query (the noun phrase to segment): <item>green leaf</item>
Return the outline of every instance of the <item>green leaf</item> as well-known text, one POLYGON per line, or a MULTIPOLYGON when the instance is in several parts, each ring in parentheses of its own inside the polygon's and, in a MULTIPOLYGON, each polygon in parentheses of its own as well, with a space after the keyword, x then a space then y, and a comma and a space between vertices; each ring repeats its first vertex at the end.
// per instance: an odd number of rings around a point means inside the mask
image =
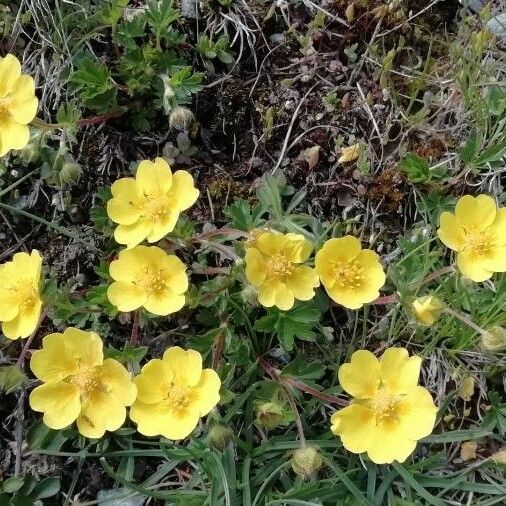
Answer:
POLYGON ((148 3, 148 9, 146 13, 147 21, 157 36, 157 38, 160 38, 162 34, 171 24, 179 19, 180 15, 179 11, 173 8, 173 0, 150 0, 148 3))
POLYGON ((2 491, 9 493, 14 493, 16 492, 23 486, 24 482, 24 478, 20 477, 11 477, 7 479, 1 484, 1 487, 2 491))
POLYGON ((473 131, 470 135, 464 146, 457 151, 465 164, 468 165, 472 162, 478 150, 481 148, 483 140, 483 135, 477 131, 473 131))
POLYGON ((145 13, 138 14, 131 20, 123 22, 117 26, 115 34, 115 39, 117 43, 127 49, 132 50, 138 48, 135 38, 143 37, 146 33, 146 28, 147 18, 145 13))
POLYGON ((224 208, 223 212, 227 217, 231 219, 231 226, 240 230, 249 231, 260 226, 263 221, 261 217, 265 211, 258 205, 252 207, 249 202, 242 200, 237 200, 231 205, 224 208))
POLYGON ((409 153, 404 159, 400 161, 399 166, 406 174, 410 182, 415 183, 425 183, 431 181, 431 176, 429 163, 424 159, 413 153, 409 153))
POLYGON ((107 358, 112 358, 124 364, 131 363, 137 364, 143 359, 149 349, 145 346, 137 347, 132 346, 128 341, 124 346, 123 350, 118 350, 110 345, 106 348, 104 353, 107 358))
POLYGON ((295 337, 303 340, 312 341, 315 339, 315 334, 312 330, 321 317, 321 312, 314 306, 307 304, 303 305, 299 304, 287 311, 281 311, 275 308, 269 310, 267 315, 257 320, 254 325, 254 330, 265 333, 275 332, 284 350, 292 351, 295 337))
POLYGON ((85 57, 76 64, 77 69, 71 76, 70 81, 82 99, 88 107, 102 112, 107 110, 116 105, 116 89, 113 84, 109 70, 106 65, 98 62, 89 57, 85 57))
POLYGON ((30 495, 34 500, 47 498, 55 495, 59 493, 60 489, 60 478, 46 478, 39 482, 35 487, 30 495))

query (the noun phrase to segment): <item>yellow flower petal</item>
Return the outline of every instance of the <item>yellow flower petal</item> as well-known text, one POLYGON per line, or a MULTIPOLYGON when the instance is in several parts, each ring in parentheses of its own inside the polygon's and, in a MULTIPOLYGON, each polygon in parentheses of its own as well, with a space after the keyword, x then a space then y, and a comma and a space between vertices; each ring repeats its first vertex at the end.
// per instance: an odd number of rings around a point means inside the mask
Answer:
MULTIPOLYGON (((286 285, 282 284, 279 288, 275 293, 275 304, 280 310, 286 311, 292 308, 294 304, 295 300, 294 296, 291 290, 287 289, 286 285)), ((259 301, 261 301, 259 295, 259 301)))
POLYGON ((107 214, 112 221, 121 225, 132 225, 136 223, 141 214, 138 204, 133 200, 129 200, 122 198, 112 198, 107 203, 107 214))
POLYGON ((25 338, 31 335, 36 328, 41 315, 42 302, 38 298, 30 308, 21 308, 16 317, 13 320, 2 322, 2 331, 7 338, 12 339, 25 338))
POLYGON ((400 401, 397 410, 400 421, 401 429, 406 437, 413 440, 418 440, 429 435, 433 431, 437 413, 437 409, 428 390, 418 385, 407 395, 400 401))
POLYGON ((152 223, 151 230, 147 237, 148 242, 151 243, 158 242, 168 234, 173 231, 175 227, 179 217, 179 213, 175 211, 171 210, 158 220, 152 223))
POLYGON ((121 363, 111 358, 107 358, 97 369, 97 374, 102 384, 106 386, 108 393, 116 398, 123 406, 129 406, 135 401, 137 394, 137 390, 136 386, 132 381, 131 375, 121 363))
POLYGON ((262 253, 266 255, 271 256, 275 255, 281 252, 284 248, 286 243, 286 239, 284 235, 279 233, 269 232, 265 232, 259 236, 257 240, 257 249, 262 253))
POLYGON ((387 386, 390 393, 398 395, 410 393, 417 386, 420 370, 421 362, 421 358, 417 356, 409 357, 408 351, 403 348, 390 348, 385 351, 380 359, 380 371, 381 381, 387 386))
POLYGON ((414 450, 416 446, 416 441, 406 438, 403 433, 398 423, 387 421, 389 422, 380 422, 377 427, 376 438, 368 448, 367 453, 368 457, 376 464, 386 464, 391 463, 395 460, 401 463, 405 461, 414 450))
POLYGON ((301 234, 287 233, 285 236, 286 242, 285 240, 284 250, 287 254, 287 258, 294 263, 300 263, 304 262, 308 259, 311 254, 313 248, 310 242, 301 234))
POLYGON ((493 223, 490 227, 490 230, 494 237, 495 243, 498 246, 502 246, 506 245, 506 208, 499 208, 497 211, 496 217, 493 223))
POLYGON ((366 451, 377 436, 375 415, 373 411, 367 407, 359 404, 350 404, 350 405, 338 411, 332 415, 331 422, 331 431, 340 437, 345 448, 354 453, 362 453, 366 451))
POLYGON ((33 373, 36 377, 44 382, 53 382, 60 381, 78 372, 78 359, 74 355, 71 349, 67 344, 67 338, 61 333, 55 333, 47 335, 43 339, 43 347, 32 354, 30 362, 30 367, 33 373))
POLYGON ((141 161, 137 169, 136 176, 136 180, 139 186, 146 195, 162 194, 166 193, 170 190, 172 183, 172 173, 168 164, 163 158, 156 158, 154 162, 147 160, 141 161))
POLYGON ((170 425, 171 420, 169 417, 169 413, 165 402, 153 403, 148 404, 144 403, 139 400, 136 400, 130 409, 129 416, 132 421, 137 424, 137 431, 144 436, 157 436, 161 434, 162 428, 170 425))
POLYGON ((441 241, 449 248, 455 251, 462 251, 465 247, 465 231, 460 225, 455 215, 449 212, 443 212, 440 217, 440 226, 437 232, 437 234, 441 241))
POLYGON ((78 360, 80 366, 91 367, 97 366, 103 364, 103 344, 99 335, 92 331, 84 331, 76 328, 68 327, 63 334, 65 344, 69 349, 73 357, 78 360))
POLYGON ((132 283, 124 282, 114 282, 108 287, 107 296, 110 302, 122 312, 130 312, 144 305, 148 299, 146 291, 132 283))
POLYGON ((103 436, 106 431, 114 431, 120 428, 123 424, 126 418, 126 410, 123 404, 113 395, 109 393, 96 390, 92 392, 88 398, 83 402, 81 411, 77 421, 77 426, 80 433, 86 437, 91 438, 99 438, 103 436))
POLYGON ((62 429, 68 426, 75 421, 79 414, 81 407, 79 396, 79 390, 73 385, 69 383, 59 382, 50 382, 37 387, 31 392, 29 400, 30 407, 35 411, 44 413, 43 421, 50 429, 62 429))
POLYGON ((370 398, 374 397, 378 389, 380 382, 380 365, 378 359, 370 352, 366 350, 360 350, 352 353, 351 362, 340 366, 338 373, 339 382, 345 391, 354 397, 361 399, 370 398))
POLYGON ((276 304, 276 300, 277 292, 282 289, 283 285, 279 282, 273 281, 269 283, 265 283, 261 285, 258 291, 258 300, 261 305, 265 307, 271 307, 276 304))
POLYGON ((166 385, 171 383, 175 376, 165 362, 160 359, 153 359, 143 366, 140 374, 133 379, 137 387, 137 400, 146 404, 155 404, 159 403, 167 397, 166 385))
POLYGON ((163 360, 172 372, 174 376, 174 381, 181 385, 192 387, 196 386, 200 381, 202 370, 202 357, 199 352, 192 350, 183 350, 182 348, 175 346, 167 349, 163 356, 163 360))
POLYGON ((217 405, 220 400, 220 395, 221 381, 217 373, 211 369, 203 369, 200 379, 196 386, 192 390, 191 397, 195 403, 195 407, 199 410, 199 414, 201 417, 206 415, 217 405))
POLYGON ((457 264, 460 271, 464 277, 476 282, 482 282, 489 279, 493 276, 493 272, 487 268, 485 262, 474 254, 468 254, 465 252, 457 254, 457 264))
POLYGON ((171 203, 179 212, 187 209, 194 205, 198 198, 200 193, 198 189, 194 185, 194 180, 190 173, 183 170, 178 170, 173 174, 172 181, 172 186, 168 194, 171 203))
POLYGON ((486 255, 484 255, 481 261, 484 269, 489 270, 493 272, 506 272, 506 246, 496 246, 486 255))
POLYGON ((4 58, 0 57, 0 76, 2 76, 0 83, 0 97, 4 97, 13 91, 21 74, 21 65, 18 59, 13 54, 7 54, 4 58))
POLYGON ((199 412, 195 409, 187 409, 179 413, 175 413, 171 412, 167 413, 166 423, 161 426, 160 430, 160 434, 166 438, 175 441, 184 439, 191 434, 198 424, 199 418, 199 412))
POLYGON ((172 290, 166 289, 148 296, 143 305, 147 311, 156 315, 165 316, 176 312, 180 310, 184 307, 186 300, 184 295, 174 293, 172 290))
POLYGON ((128 248, 132 248, 141 243, 150 234, 153 225, 143 219, 139 219, 134 223, 130 225, 118 225, 114 232, 114 239, 120 244, 126 245, 128 248))
POLYGON ((28 126, 19 124, 11 120, 3 120, 0 126, 0 156, 4 156, 10 149, 18 150, 23 148, 28 144, 30 135, 28 126))
POLYGON ((19 312, 20 307, 18 300, 12 296, 12 290, 5 288, 0 285, 0 321, 9 321, 15 319, 19 312))
POLYGON ((455 214, 460 226, 467 230, 482 230, 492 224, 495 219, 497 211, 497 206, 493 198, 487 195, 480 195, 476 198, 469 195, 465 195, 459 199, 456 205, 455 214))
POLYGON ((38 100, 35 95, 35 84, 33 78, 28 75, 23 75, 17 79, 15 87, 10 96, 11 100, 10 112, 13 119, 19 124, 26 125, 32 121, 36 114, 38 106, 38 100))
POLYGON ((294 271, 292 275, 287 277, 286 282, 287 288, 292 291, 296 299, 304 301, 311 300, 315 294, 315 288, 319 286, 319 277, 315 270, 307 266, 299 266, 294 271))
POLYGON ((245 259, 245 272, 248 282, 255 286, 260 286, 264 282, 266 277, 267 269, 266 263, 263 256, 260 251, 253 247, 251 247, 246 250, 245 259))

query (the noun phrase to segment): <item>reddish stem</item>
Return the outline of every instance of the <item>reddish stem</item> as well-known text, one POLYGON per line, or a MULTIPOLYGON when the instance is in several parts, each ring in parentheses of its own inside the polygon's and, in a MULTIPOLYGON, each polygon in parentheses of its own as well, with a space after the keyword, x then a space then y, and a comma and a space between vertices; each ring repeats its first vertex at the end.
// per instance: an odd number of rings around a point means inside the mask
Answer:
POLYGON ((130 343, 133 347, 139 344, 139 326, 140 312, 141 311, 137 310, 133 312, 133 317, 134 317, 130 339, 130 343))
POLYGON ((347 406, 349 402, 336 396, 326 394, 315 389, 297 379, 280 376, 276 369, 263 358, 261 357, 257 360, 261 366, 265 371, 274 380, 285 386, 287 385, 310 395, 330 404, 336 404, 342 406, 347 406))
POLYGON ((212 364, 212 369, 217 370, 218 369, 221 361, 224 344, 227 322, 222 322, 219 333, 216 335, 214 345, 212 364))
POLYGON ((122 116, 126 111, 122 110, 120 111, 116 111, 86 118, 83 118, 78 121, 78 125, 81 126, 95 125, 97 124, 106 123, 108 120, 122 116))

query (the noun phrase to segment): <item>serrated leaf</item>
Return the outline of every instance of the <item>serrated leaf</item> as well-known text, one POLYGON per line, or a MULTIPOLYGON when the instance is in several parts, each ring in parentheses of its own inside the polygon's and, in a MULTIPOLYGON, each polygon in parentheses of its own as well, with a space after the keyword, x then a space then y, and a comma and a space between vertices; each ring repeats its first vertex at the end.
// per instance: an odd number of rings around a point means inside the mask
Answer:
POLYGON ((424 159, 413 153, 409 153, 404 159, 400 161, 399 166, 406 174, 410 182, 415 183, 425 183, 431 181, 431 176, 429 163, 424 159))
POLYGON ((18 388, 27 383, 27 378, 23 371, 19 367, 12 365, 14 366, 5 366, 0 368, 0 393, 2 390, 6 394, 10 394, 18 388))
POLYGON ((274 332, 277 336, 284 350, 289 351, 293 350, 294 339, 297 338, 308 341, 314 341, 315 335, 312 329, 319 320, 321 316, 321 312, 313 305, 307 304, 299 304, 287 311, 281 311, 275 308, 269 310, 267 315, 258 319, 253 326, 256 331, 267 333, 274 332))

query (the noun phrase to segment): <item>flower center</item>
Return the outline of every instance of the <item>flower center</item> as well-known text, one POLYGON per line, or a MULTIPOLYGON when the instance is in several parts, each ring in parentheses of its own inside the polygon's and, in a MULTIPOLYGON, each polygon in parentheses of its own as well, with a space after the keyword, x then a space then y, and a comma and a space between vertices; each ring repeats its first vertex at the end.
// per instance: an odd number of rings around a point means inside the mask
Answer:
POLYGON ((93 391, 101 388, 102 386, 100 380, 95 371, 95 367, 90 367, 88 368, 83 368, 78 371, 78 373, 71 377, 70 382, 76 386, 77 386, 80 391, 82 397, 86 397, 93 391))
POLYGON ((355 289, 362 287, 364 280, 364 270, 361 264, 355 260, 348 260, 350 261, 337 263, 335 264, 334 273, 336 283, 340 288, 344 289, 348 288, 355 289))
POLYGON ((278 278, 291 275, 294 272, 295 268, 292 262, 289 261, 283 253, 279 253, 272 256, 267 259, 267 265, 268 277, 278 278))
POLYGON ((137 283, 142 287, 144 291, 150 295, 157 295, 165 289, 166 287, 165 277, 162 269, 158 268, 154 268, 150 266, 146 266, 142 272, 137 283))
POLYGON ((153 221, 159 221, 165 218, 169 212, 169 208, 167 198, 164 194, 153 194, 151 195, 146 195, 145 200, 141 207, 142 214, 146 217, 153 221))
POLYGON ((393 395, 389 393, 385 388, 380 387, 376 396, 372 402, 372 407, 376 415, 376 419, 377 423, 382 421, 386 421, 394 419, 397 417, 397 408, 399 400, 399 396, 393 395))
POLYGON ((484 256, 488 255, 495 246, 495 242, 488 230, 478 230, 474 231, 467 231, 465 238, 465 249, 479 256, 484 256))
POLYGON ((0 98, 0 123, 4 122, 10 118, 11 114, 10 109, 12 101, 12 98, 9 96, 4 97, 0 98))
POLYGON ((18 285, 15 289, 17 291, 17 295, 19 302, 19 306, 21 311, 28 311, 32 309, 36 304, 38 300, 38 294, 30 280, 21 280, 18 285))
POLYGON ((180 411, 185 409, 189 407, 190 401, 190 388, 176 384, 173 381, 169 386, 166 399, 168 408, 171 410, 180 411))

